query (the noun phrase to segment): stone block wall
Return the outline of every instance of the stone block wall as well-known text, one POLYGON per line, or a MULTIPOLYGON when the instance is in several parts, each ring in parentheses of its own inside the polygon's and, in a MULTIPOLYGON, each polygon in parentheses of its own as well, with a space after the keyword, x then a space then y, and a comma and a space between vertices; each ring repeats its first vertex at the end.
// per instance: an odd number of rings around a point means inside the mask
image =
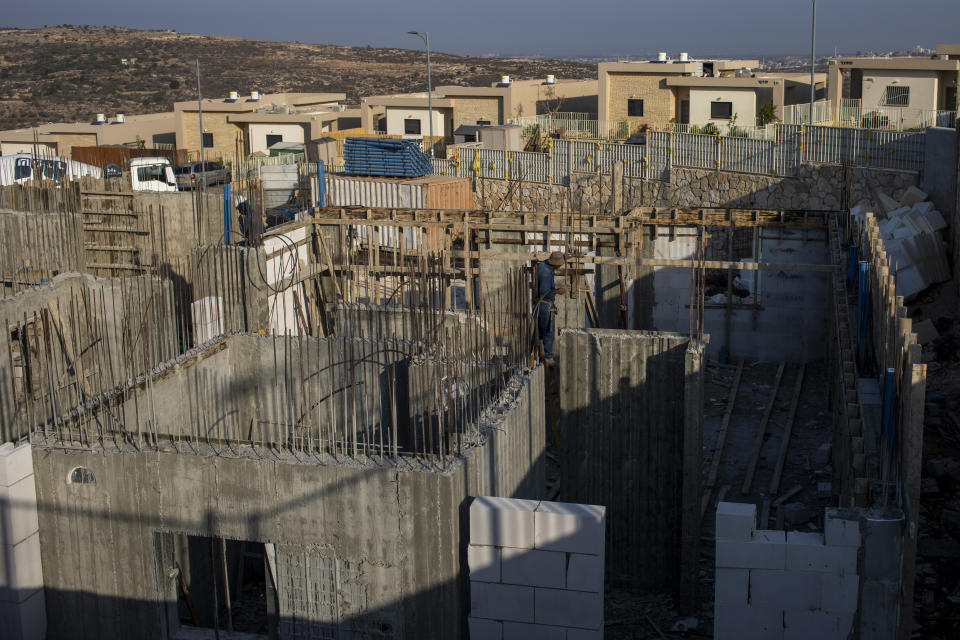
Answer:
POLYGON ((861 547, 859 520, 846 520, 828 510, 825 520, 825 533, 817 533, 756 529, 756 505, 720 502, 716 515, 716 555, 714 640, 846 640, 853 630, 859 595, 858 555, 861 547))
POLYGON ((525 640, 531 637, 561 640, 580 639, 601 639, 603 635, 603 602, 605 507, 576 504, 477 496, 470 506, 470 537, 467 557, 470 579, 471 605, 469 624, 471 640, 525 640))
POLYGON ((607 115, 601 115, 601 119, 614 120, 628 119, 628 99, 644 99, 644 117, 630 117, 631 128, 635 129, 639 124, 664 122, 676 116, 675 107, 675 98, 673 92, 665 89, 666 75, 622 73, 608 73, 607 78, 607 115))
POLYGON ((11 443, 4 443, 0 448, 0 623, 1 635, 12 640, 42 640, 46 633, 46 613, 41 563, 36 489, 31 448, 27 443, 16 447, 11 443))

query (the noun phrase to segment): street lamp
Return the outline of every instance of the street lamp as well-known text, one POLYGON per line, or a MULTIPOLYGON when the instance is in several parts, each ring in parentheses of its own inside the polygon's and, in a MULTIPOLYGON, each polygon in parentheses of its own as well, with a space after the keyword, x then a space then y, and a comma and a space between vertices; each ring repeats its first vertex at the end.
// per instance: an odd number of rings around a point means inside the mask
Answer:
POLYGON ((434 155, 434 150, 432 108, 432 88, 429 37, 428 32, 408 31, 408 34, 417 36, 424 40, 425 44, 427 60, 428 80, 428 105, 429 131, 430 141, 429 145, 431 159, 434 155))
POLYGON ((811 127, 814 123, 815 82, 815 36, 816 14, 816 0, 812 0, 813 5, 811 35, 811 48, 810 93, 809 124, 811 127))

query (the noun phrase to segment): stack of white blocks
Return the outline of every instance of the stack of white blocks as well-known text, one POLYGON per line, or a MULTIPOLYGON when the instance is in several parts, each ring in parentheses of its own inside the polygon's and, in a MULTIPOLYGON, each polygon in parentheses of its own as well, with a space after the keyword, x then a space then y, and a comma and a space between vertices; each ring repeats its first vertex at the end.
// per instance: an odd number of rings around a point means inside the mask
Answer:
POLYGON ((194 336, 194 345, 200 345, 223 333, 223 317, 222 298, 218 296, 210 296, 194 301, 191 306, 194 336))
POLYGON ((491 497, 476 497, 470 507, 470 543, 468 551, 471 597, 470 640, 597 640, 603 638, 603 608, 605 507, 577 504, 491 497))
POLYGON ((716 522, 715 640, 795 640, 808 639, 823 640, 846 639, 850 633, 857 608, 859 580, 857 571, 858 555, 861 541, 858 521, 840 519, 828 509, 823 534, 817 533, 756 530, 756 505, 723 502, 718 505, 716 522))
POLYGON ((24 444, 17 447, 10 443, 0 444, 0 637, 16 640, 41 640, 46 634, 46 622, 40 551, 37 499, 30 444, 24 444))

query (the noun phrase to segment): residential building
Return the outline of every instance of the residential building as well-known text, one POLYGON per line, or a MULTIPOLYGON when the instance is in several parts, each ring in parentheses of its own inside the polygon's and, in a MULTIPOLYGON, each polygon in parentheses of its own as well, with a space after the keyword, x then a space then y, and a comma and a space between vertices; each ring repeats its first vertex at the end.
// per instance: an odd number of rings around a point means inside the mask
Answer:
POLYGON ((598 66, 599 119, 609 121, 629 120, 632 128, 643 124, 661 125, 677 117, 680 109, 676 91, 666 83, 669 78, 696 77, 710 78, 734 76, 739 70, 756 68, 759 64, 759 60, 695 60, 682 53, 679 60, 669 60, 663 52, 656 61, 636 61, 601 63, 598 66))
POLYGON ((366 97, 361 102, 362 125, 366 131, 382 131, 390 134, 420 137, 429 135, 429 108, 432 101, 433 115, 433 136, 453 140, 454 131, 462 125, 496 125, 507 124, 511 118, 533 115, 554 110, 596 113, 597 99, 597 82, 593 80, 558 80, 550 76, 543 80, 512 80, 505 75, 500 81, 488 87, 467 87, 452 85, 436 87, 429 101, 426 92, 366 97))
POLYGON ((283 113, 257 112, 229 115, 227 119, 229 123, 237 127, 243 142, 243 150, 246 155, 261 153, 268 153, 269 148, 278 143, 303 143, 322 137, 327 133, 360 126, 360 109, 336 109, 331 111, 311 111, 291 114, 283 113))
POLYGON ((148 147, 163 144, 173 146, 175 142, 175 121, 173 112, 136 115, 117 114, 112 119, 103 114, 96 114, 89 123, 50 123, 34 127, 9 130, 0 132, 0 154, 9 155, 36 150, 40 153, 70 158, 73 146, 105 146, 142 144, 148 147))
POLYGON ((957 88, 960 77, 960 45, 937 45, 936 53, 931 57, 840 57, 829 60, 829 95, 834 111, 834 121, 843 124, 880 128, 893 127, 904 129, 925 127, 953 121, 949 112, 957 111, 957 88))

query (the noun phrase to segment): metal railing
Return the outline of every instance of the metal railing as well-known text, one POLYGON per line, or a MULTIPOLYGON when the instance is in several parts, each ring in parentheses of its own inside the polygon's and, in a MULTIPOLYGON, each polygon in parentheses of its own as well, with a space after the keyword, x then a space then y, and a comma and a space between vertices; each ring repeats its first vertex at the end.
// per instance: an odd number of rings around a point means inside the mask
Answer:
POLYGON ((874 106, 864 106, 861 99, 841 99, 837 125, 841 126, 899 131, 920 130, 933 126, 954 128, 957 123, 957 111, 919 109, 915 108, 880 105, 874 106))
MULTIPOLYGON (((810 103, 802 104, 786 105, 782 107, 782 113, 781 122, 784 124, 810 124, 810 103)), ((828 124, 833 121, 832 104, 830 100, 826 100, 814 102, 813 124, 823 123, 828 124)))

